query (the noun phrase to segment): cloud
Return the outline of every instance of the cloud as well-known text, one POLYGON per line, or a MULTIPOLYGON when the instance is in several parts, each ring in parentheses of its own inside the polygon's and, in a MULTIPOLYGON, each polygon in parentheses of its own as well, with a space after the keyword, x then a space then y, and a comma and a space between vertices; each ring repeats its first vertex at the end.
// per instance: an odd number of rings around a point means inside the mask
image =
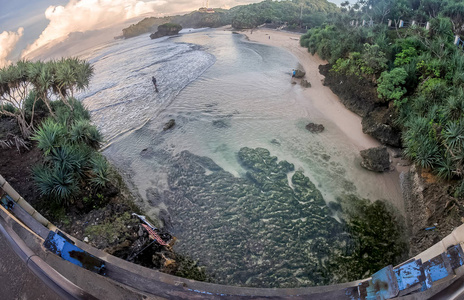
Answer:
POLYGON ((0 34, 0 68, 1 68, 11 63, 11 61, 7 60, 8 55, 9 55, 23 34, 24 30, 23 27, 20 27, 17 32, 5 31, 0 34))
POLYGON ((49 6, 45 12, 45 16, 50 22, 49 24, 34 43, 30 45, 23 51, 22 56, 24 57, 35 50, 43 46, 52 42, 56 43, 62 41, 67 38, 68 34, 75 32, 82 32, 106 28, 122 22, 128 19, 144 14, 152 12, 158 7, 167 3, 165 0, 143 1, 137 0, 71 0, 66 6, 49 6))

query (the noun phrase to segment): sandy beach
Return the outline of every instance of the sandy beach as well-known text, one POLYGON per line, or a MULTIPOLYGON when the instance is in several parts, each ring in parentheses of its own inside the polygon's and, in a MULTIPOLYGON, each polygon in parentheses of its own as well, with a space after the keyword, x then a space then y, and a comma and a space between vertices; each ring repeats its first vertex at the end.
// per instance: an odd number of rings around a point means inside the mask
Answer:
POLYGON ((244 32, 250 41, 283 48, 295 55, 306 72, 306 79, 311 83, 312 87, 305 90, 305 92, 318 110, 341 129, 352 141, 360 150, 380 146, 379 142, 370 136, 362 132, 361 117, 345 108, 336 95, 327 87, 322 84, 324 76, 319 73, 318 66, 328 64, 316 55, 309 54, 307 49, 300 46, 299 42, 300 34, 267 29, 254 29, 252 32, 248 30, 244 32))
MULTIPOLYGON (((254 29, 242 31, 250 41, 286 49, 296 57, 306 73, 305 79, 311 83, 311 88, 305 89, 304 94, 327 120, 329 120, 339 128, 350 139, 354 146, 361 150, 381 146, 380 142, 368 135, 363 133, 361 121, 361 117, 347 109, 340 101, 337 95, 332 92, 330 88, 322 84, 324 76, 319 73, 318 67, 328 63, 315 55, 311 55, 306 48, 301 47, 299 43, 300 34, 268 29, 254 29)), ((399 210, 405 213, 399 176, 402 171, 408 170, 405 167, 381 174, 372 172, 372 176, 377 177, 378 185, 387 188, 398 200, 393 203, 399 210)), ((396 167, 397 159, 394 159, 392 165, 396 167)))

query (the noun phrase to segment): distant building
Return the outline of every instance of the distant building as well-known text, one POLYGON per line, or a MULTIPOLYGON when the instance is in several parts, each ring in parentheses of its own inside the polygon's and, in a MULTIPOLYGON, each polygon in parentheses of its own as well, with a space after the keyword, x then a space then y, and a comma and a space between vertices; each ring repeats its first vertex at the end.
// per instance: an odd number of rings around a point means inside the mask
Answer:
POLYGON ((206 6, 202 7, 199 8, 199 12, 208 13, 214 13, 215 11, 211 8, 209 6, 209 0, 206 1, 206 6))

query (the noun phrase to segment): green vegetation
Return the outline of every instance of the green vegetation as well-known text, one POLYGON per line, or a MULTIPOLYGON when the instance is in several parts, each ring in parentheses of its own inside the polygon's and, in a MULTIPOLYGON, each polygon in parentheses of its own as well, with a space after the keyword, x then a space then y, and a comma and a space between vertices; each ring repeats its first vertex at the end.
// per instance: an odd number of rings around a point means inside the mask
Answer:
POLYGON ((230 9, 231 21, 232 26, 237 29, 253 28, 265 23, 287 24, 292 28, 298 27, 303 28, 317 26, 324 22, 328 13, 336 12, 338 10, 335 5, 324 0, 306 0, 284 1, 272 1, 268 0, 263 2, 234 7, 230 9))
MULTIPOLYGON (((90 115, 80 102, 73 97, 74 93, 87 87, 94 70, 89 63, 76 58, 68 58, 57 61, 39 62, 21 61, 0 70, 0 114, 17 120, 24 141, 30 138, 35 141, 37 148, 43 152, 43 163, 34 167, 33 172, 36 183, 42 197, 47 200, 52 200, 59 206, 67 206, 80 196, 85 196, 92 198, 108 185, 110 175, 109 166, 106 160, 98 151, 102 142, 102 136, 95 126, 90 124, 90 115)), ((18 138, 16 144, 20 144, 18 138)))
POLYGON ((402 128, 404 153, 418 165, 431 169, 439 177, 447 179, 462 179, 464 175, 464 53, 461 48, 454 45, 454 35, 462 33, 464 2, 449 0, 406 1, 402 0, 365 0, 352 5, 344 2, 342 12, 334 16, 323 25, 311 29, 301 37, 300 43, 312 54, 316 53, 333 64, 331 71, 346 75, 363 77, 376 85, 379 98, 388 106, 390 102, 397 109, 398 117, 396 122, 402 128), (373 20, 373 26, 349 26, 350 20, 357 20, 359 25, 364 20, 373 20), (409 21, 415 20, 420 26, 416 25, 405 28, 398 28, 401 19, 409 21), (388 19, 392 20, 393 29, 387 27, 388 19), (424 22, 430 22, 430 29, 425 29, 424 22))
POLYGON ((7 67, 0 69, 0 115, 16 118, 23 138, 27 139, 32 134, 35 124, 36 108, 46 106, 50 115, 54 116, 55 114, 51 106, 51 98, 57 98, 63 103, 71 109, 72 105, 69 103, 68 98, 73 96, 74 92, 85 89, 89 84, 89 80, 93 73, 93 69, 90 64, 77 58, 67 58, 57 61, 39 62, 20 61, 7 67))
POLYGON ((133 37, 141 34, 154 32, 159 25, 170 22, 179 24, 186 28, 218 27, 231 24, 236 29, 254 28, 265 23, 271 23, 279 25, 287 25, 288 29, 308 28, 320 25, 327 19, 328 14, 338 11, 336 5, 325 0, 306 0, 284 1, 275 1, 267 0, 262 2, 234 7, 228 10, 214 8, 214 13, 195 11, 185 15, 182 15, 159 18, 152 17, 146 18, 139 22, 123 29, 123 37, 128 38, 133 37))
POLYGON ((105 187, 109 180, 109 167, 107 161, 98 151, 102 142, 102 137, 96 127, 91 125, 87 114, 82 115, 75 112, 85 111, 79 101, 70 99, 73 108, 68 111, 68 118, 61 121, 51 118, 45 120, 37 130, 32 139, 37 141, 37 146, 44 154, 44 164, 35 167, 33 171, 36 182, 42 196, 55 201, 59 204, 68 205, 72 200, 85 194, 96 194, 100 189, 105 187))

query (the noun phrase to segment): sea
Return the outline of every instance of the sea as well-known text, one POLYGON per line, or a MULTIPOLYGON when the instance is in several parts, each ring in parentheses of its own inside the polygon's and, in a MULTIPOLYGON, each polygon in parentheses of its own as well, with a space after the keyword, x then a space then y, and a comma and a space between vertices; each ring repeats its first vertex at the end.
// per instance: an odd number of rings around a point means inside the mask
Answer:
MULTIPOLYGON (((390 190, 387 185, 378 185, 380 175, 361 169, 359 151, 337 126, 326 119, 314 106, 300 85, 292 84, 292 69, 301 68, 295 56, 283 49, 250 42, 244 35, 221 29, 183 29, 179 35, 151 40, 147 34, 125 40, 119 40, 88 50, 81 56, 92 64, 95 72, 88 89, 77 96, 91 112, 92 121, 103 133, 105 140, 104 155, 118 168, 133 191, 140 199, 140 205, 145 214, 160 221, 177 239, 175 250, 202 265, 217 283, 263 287, 295 287, 321 284, 313 276, 307 263, 312 254, 310 248, 312 238, 303 236, 290 239, 285 244, 275 240, 274 236, 293 234, 297 220, 302 229, 309 220, 303 215, 299 206, 275 205, 269 202, 269 195, 262 191, 251 198, 236 190, 257 190, 253 171, 243 165, 238 155, 241 148, 264 148, 278 161, 286 161, 294 165, 294 171, 288 173, 288 187, 293 188, 291 176, 299 171, 312 182, 328 204, 350 193, 373 201, 379 199, 397 202, 398 194, 390 190), (311 122, 324 125, 325 129, 322 133, 311 133, 304 127, 311 122), (165 131, 165 125, 172 119, 176 124, 165 131), (158 93, 152 82, 152 75, 157 79, 158 93), (249 198, 259 202, 244 205, 249 198)), ((338 222, 337 212, 330 211, 326 217, 338 222)))

